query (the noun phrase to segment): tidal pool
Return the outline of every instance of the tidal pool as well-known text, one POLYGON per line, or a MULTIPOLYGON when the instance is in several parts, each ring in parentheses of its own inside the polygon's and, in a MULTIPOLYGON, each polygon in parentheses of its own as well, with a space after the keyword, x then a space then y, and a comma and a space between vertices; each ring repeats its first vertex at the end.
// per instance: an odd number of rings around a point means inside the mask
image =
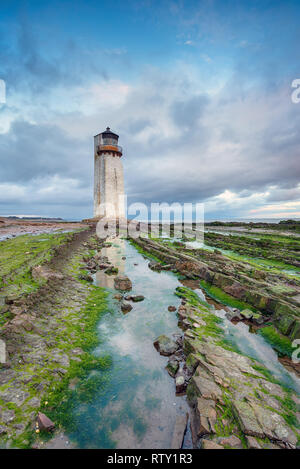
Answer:
MULTIPOLYGON (((196 291, 199 296, 214 305, 216 314, 222 317, 225 336, 244 353, 258 360, 270 370, 278 380, 299 391, 299 380, 286 370, 271 347, 262 337, 250 333, 247 325, 242 323, 235 325, 225 318, 225 307, 210 300, 201 289, 187 282, 182 282, 171 272, 154 272, 148 268, 149 260, 144 258, 127 240, 113 240, 113 245, 101 250, 119 270, 119 274, 127 275, 131 280, 133 285, 132 294, 144 295, 144 301, 132 304, 133 308, 126 316, 121 312, 120 302, 114 299, 116 292, 113 288, 114 276, 109 276, 100 271, 95 275, 95 284, 109 290, 109 308, 99 323, 98 328, 100 344, 95 351, 96 356, 111 356, 111 366, 106 372, 99 372, 101 383, 90 401, 74 406, 72 411, 76 430, 68 435, 78 448, 151 448, 155 449, 170 448, 176 416, 188 412, 188 407, 185 396, 175 396, 175 383, 165 369, 167 358, 160 356, 153 346, 154 339, 161 334, 171 335, 181 332, 177 325, 176 312, 168 312, 168 305, 179 306, 180 300, 174 293, 175 289, 183 283, 196 291)), ((190 448, 192 443, 188 430, 183 447, 190 448)))
POLYGON ((108 257, 113 264, 119 268, 119 274, 128 275, 133 285, 132 294, 140 294, 145 296, 144 302, 132 303, 133 308, 126 316, 120 311, 120 302, 112 298, 117 293, 113 288, 114 276, 109 276, 100 271, 95 275, 95 284, 110 290, 110 308, 102 318, 98 326, 100 343, 95 353, 100 356, 109 354, 112 359, 111 367, 107 372, 107 382, 101 388, 92 403, 86 403, 74 409, 77 431, 69 435, 78 447, 85 448, 170 448, 176 416, 187 412, 186 398, 175 396, 175 383, 165 369, 167 358, 160 355, 153 346, 153 341, 162 334, 182 333, 178 327, 176 312, 168 312, 168 305, 179 306, 180 300, 174 295, 174 291, 180 284, 176 276, 168 272, 157 273, 148 268, 149 260, 144 259, 140 253, 125 240, 116 240, 112 246, 101 250, 102 254, 108 257))

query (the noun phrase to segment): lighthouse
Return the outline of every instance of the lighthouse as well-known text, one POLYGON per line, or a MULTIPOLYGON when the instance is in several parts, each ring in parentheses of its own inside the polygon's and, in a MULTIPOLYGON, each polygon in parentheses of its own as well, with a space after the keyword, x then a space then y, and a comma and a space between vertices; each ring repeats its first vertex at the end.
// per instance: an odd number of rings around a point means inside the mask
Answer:
POLYGON ((94 137, 94 218, 100 219, 104 217, 108 219, 115 219, 120 220, 125 218, 124 195, 124 180, 122 160, 122 149, 118 144, 119 136, 113 132, 108 126, 105 131, 99 134, 94 137))

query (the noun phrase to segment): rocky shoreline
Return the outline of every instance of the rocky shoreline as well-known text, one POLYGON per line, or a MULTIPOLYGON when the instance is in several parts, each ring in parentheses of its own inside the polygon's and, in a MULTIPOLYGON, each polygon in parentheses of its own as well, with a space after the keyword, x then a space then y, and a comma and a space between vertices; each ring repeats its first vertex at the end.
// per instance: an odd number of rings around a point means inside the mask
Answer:
MULTIPOLYGON (((175 293, 182 298, 182 303, 177 312, 180 326, 184 331, 183 336, 175 337, 159 336, 153 343, 160 354, 169 357, 166 369, 175 381, 176 393, 186 393, 191 409, 191 427, 194 447, 206 449, 242 448, 261 449, 295 449, 299 444, 299 420, 300 400, 299 395, 277 382, 268 370, 258 362, 236 350, 224 340, 223 330, 219 325, 220 320, 214 313, 210 304, 201 300, 189 289, 182 287, 175 293)), ((230 262, 226 263, 219 253, 208 254, 209 263, 199 262, 197 258, 169 246, 164 246, 162 242, 139 238, 134 241, 138 248, 147 255, 158 259, 149 262, 149 268, 159 271, 164 270, 171 270, 192 279, 204 279, 212 281, 213 277, 224 276, 217 283, 221 286, 232 286, 231 293, 243 290, 243 284, 230 280, 229 274, 234 278, 234 271, 230 262), (221 257, 222 272, 226 272, 227 276, 220 272, 219 258, 221 257)), ((288 317, 291 309, 279 294, 277 299, 265 297, 259 290, 266 292, 265 282, 254 282, 257 290, 246 296, 249 304, 273 304, 275 319, 282 323, 282 316, 277 312, 284 307, 288 317)), ((261 312, 245 309, 229 308, 226 314, 229 320, 242 320, 251 321, 255 324, 261 324, 270 319, 271 308, 261 312)), ((298 309, 292 307, 295 323, 298 324, 298 309)), ((259 271, 254 274, 264 280, 266 276, 259 271)), ((187 425, 181 425, 182 439, 187 425)), ((294 326, 294 333, 297 338, 297 326, 294 326)), ((275 279, 272 275, 267 280, 275 279)), ((245 266, 238 265, 240 270, 245 266)))
POLYGON ((152 268, 174 270, 191 279, 199 279, 203 288, 213 292, 223 292, 223 297, 226 305, 226 299, 237 300, 244 309, 249 308, 252 312, 260 315, 262 321, 271 321, 280 333, 287 336, 292 340, 300 338, 300 310, 299 303, 300 281, 260 269, 253 268, 249 263, 231 260, 218 251, 210 252, 200 249, 189 249, 174 243, 174 248, 164 244, 163 240, 154 240, 143 238, 134 239, 134 243, 147 253, 157 258, 165 264, 161 267, 152 262, 152 268), (211 287, 215 287, 214 291, 211 287))
POLYGON ((218 327, 218 322, 209 305, 200 304, 186 289, 177 293, 184 299, 178 310, 179 323, 185 330, 183 336, 176 339, 163 336, 157 338, 154 345, 161 354, 169 357, 166 368, 175 381, 176 392, 181 393, 186 390, 187 398, 191 408, 191 426, 194 448, 213 449, 235 448, 268 449, 296 449, 299 436, 297 429, 297 407, 300 403, 299 397, 275 382, 264 367, 256 361, 232 350, 222 340, 222 329, 218 327), (193 303, 189 302, 192 297, 193 303))
MULTIPOLYGON (((212 449, 235 448, 248 448, 293 449, 299 446, 299 422, 300 400, 296 392, 274 378, 269 370, 258 361, 243 353, 224 336, 223 319, 215 314, 214 299, 223 308, 228 321, 245 323, 256 329, 279 354, 282 360, 290 363, 291 341, 299 337, 299 280, 254 266, 249 263, 227 257, 219 251, 211 252, 204 249, 191 249, 183 242, 172 242, 168 240, 139 238, 130 241, 149 261, 149 268, 156 272, 171 271, 181 279, 184 286, 177 288, 175 294, 182 300, 179 309, 170 303, 168 310, 177 315, 182 334, 175 333, 173 337, 162 335, 155 338, 154 347, 166 360, 166 371, 174 379, 175 393, 180 396, 186 395, 190 406, 190 419, 185 414, 177 417, 172 440, 172 448, 182 448, 187 424, 191 427, 194 448, 212 449), (207 293, 205 300, 192 291, 197 286, 207 293)), ((44 437, 55 428, 57 437, 70 447, 62 432, 69 411, 59 404, 80 398, 84 400, 84 392, 91 398, 97 384, 87 376, 92 370, 104 372, 109 368, 109 360, 95 358, 91 351, 97 342, 96 324, 107 306, 105 290, 92 285, 93 275, 100 271, 112 279, 115 292, 114 297, 124 315, 130 313, 135 303, 143 302, 144 295, 131 293, 132 283, 101 250, 112 245, 106 241, 97 239, 91 227, 61 239, 58 244, 55 237, 45 241, 45 252, 37 250, 39 239, 33 244, 20 244, 20 255, 27 257, 27 249, 32 249, 31 262, 24 264, 21 279, 28 282, 27 288, 11 283, 14 272, 5 274, 1 310, 0 345, 4 343, 0 376, 0 445, 7 448, 55 447, 55 441, 45 444, 44 437), (83 376, 85 381, 81 391, 79 379, 83 376)), ((299 372, 299 366, 294 365, 294 371, 299 372)))

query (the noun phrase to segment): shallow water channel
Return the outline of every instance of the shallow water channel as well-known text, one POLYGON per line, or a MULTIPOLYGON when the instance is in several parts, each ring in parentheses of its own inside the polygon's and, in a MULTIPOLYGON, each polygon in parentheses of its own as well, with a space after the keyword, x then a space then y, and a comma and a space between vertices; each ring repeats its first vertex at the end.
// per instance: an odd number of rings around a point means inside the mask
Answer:
POLYGON ((102 318, 98 326, 99 330, 100 344, 95 354, 104 355, 109 354, 112 358, 112 366, 108 374, 106 389, 101 391, 92 404, 84 404, 78 413, 77 430, 75 434, 71 435, 79 447, 116 448, 169 448, 171 443, 176 416, 187 411, 186 397, 176 397, 174 380, 170 377, 165 369, 167 358, 160 356, 153 346, 153 341, 161 334, 179 333, 176 312, 168 312, 168 305, 179 306, 180 300, 174 294, 174 290, 179 284, 177 277, 169 272, 156 273, 148 268, 149 261, 144 259, 126 240, 118 240, 110 247, 102 249, 101 253, 109 258, 113 265, 118 267, 119 273, 126 275, 131 279, 133 286, 131 293, 144 295, 144 302, 132 303, 133 309, 125 316, 120 310, 120 302, 112 298, 116 292, 113 290, 114 276, 109 276, 100 271, 95 275, 95 285, 107 288, 110 293, 110 309, 102 318))
MULTIPOLYGON (((100 271, 95 274, 95 284, 109 290, 109 308, 98 325, 100 344, 95 351, 96 355, 110 355, 112 359, 112 367, 106 372, 106 381, 92 402, 83 404, 73 410, 76 421, 76 431, 69 436, 78 448, 170 448, 176 416, 188 412, 188 407, 185 396, 175 396, 175 381, 170 377, 165 369, 167 358, 160 356, 153 346, 154 339, 161 334, 171 335, 181 332, 177 325, 176 312, 168 312, 168 305, 180 306, 180 299, 173 294, 177 286, 181 285, 179 279, 171 272, 154 272, 148 268, 149 260, 144 258, 127 240, 113 240, 113 245, 100 251, 119 269, 119 274, 127 275, 131 280, 134 287, 130 293, 145 295, 145 300, 138 303, 132 303, 133 309, 127 314, 123 314, 120 309, 120 302, 112 297, 117 293, 113 288, 114 278, 100 271)), ((244 324, 235 326, 224 318, 224 330, 244 353, 259 359, 281 380, 292 387, 298 387, 298 381, 278 362, 276 354, 263 338, 248 332, 248 327, 244 324)), ((184 442, 185 447, 191 447, 189 431, 184 442)), ((225 311, 218 307, 215 313, 225 318, 225 311)), ((201 289, 195 290, 201 298, 204 294, 201 289)))

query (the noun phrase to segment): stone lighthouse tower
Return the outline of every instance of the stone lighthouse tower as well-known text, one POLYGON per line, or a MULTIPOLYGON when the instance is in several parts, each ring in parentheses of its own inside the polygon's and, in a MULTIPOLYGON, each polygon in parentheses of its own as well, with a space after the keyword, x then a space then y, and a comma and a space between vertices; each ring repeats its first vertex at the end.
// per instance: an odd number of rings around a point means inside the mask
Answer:
POLYGON ((111 131, 109 127, 105 131, 99 134, 94 137, 94 218, 100 218, 104 217, 110 219, 116 219, 120 220, 125 218, 124 196, 124 184, 123 167, 121 159, 122 155, 122 149, 118 144, 119 136, 111 131))

